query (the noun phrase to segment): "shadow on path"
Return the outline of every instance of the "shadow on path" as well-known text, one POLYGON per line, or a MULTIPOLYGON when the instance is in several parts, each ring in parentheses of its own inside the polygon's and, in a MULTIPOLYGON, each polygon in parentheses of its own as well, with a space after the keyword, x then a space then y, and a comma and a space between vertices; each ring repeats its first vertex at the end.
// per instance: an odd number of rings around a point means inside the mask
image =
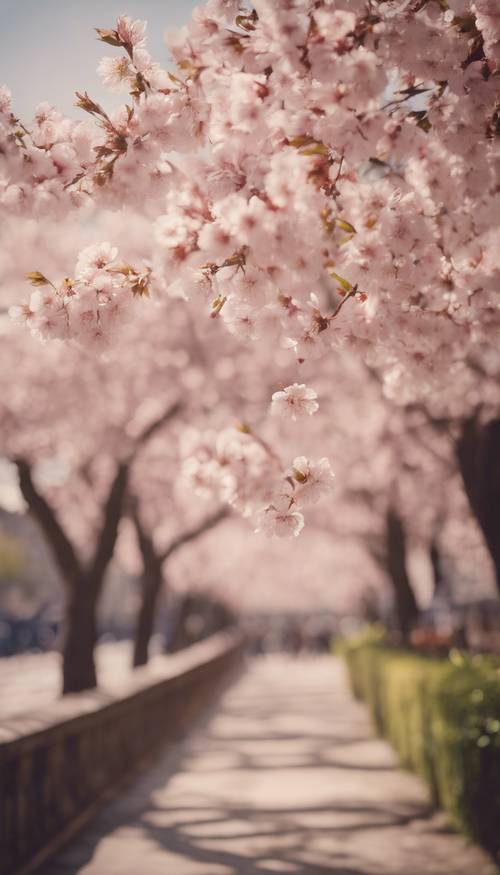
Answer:
POLYGON ((491 875, 495 870, 484 855, 447 830, 443 817, 432 812, 419 780, 399 769, 387 744, 373 736, 364 708, 350 699, 340 667, 330 658, 295 660, 278 657, 255 660, 181 747, 166 753, 155 767, 132 786, 126 796, 106 807, 92 824, 38 875, 245 875, 271 875, 278 872, 305 875, 491 875))

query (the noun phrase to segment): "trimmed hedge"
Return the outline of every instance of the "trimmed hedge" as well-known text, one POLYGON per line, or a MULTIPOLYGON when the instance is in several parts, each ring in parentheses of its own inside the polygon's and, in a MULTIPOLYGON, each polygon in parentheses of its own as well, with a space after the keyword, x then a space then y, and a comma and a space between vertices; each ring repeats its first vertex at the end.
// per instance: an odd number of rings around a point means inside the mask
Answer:
POLYGON ((500 858, 500 669, 498 659, 465 655, 455 651, 446 659, 430 658, 406 651, 396 650, 385 645, 378 629, 342 645, 341 652, 347 664, 350 681, 354 695, 368 704, 378 732, 388 738, 399 754, 403 765, 417 772, 429 785, 433 801, 447 811, 454 826, 480 843, 496 856, 500 858))

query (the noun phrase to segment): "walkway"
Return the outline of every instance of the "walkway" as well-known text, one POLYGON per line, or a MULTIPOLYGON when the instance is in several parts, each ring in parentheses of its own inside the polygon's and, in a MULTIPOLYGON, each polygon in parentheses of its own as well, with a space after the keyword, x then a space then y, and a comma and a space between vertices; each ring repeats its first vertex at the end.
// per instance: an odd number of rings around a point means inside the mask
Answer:
POLYGON ((388 745, 375 738, 364 708, 351 700, 340 665, 329 658, 299 660, 271 657, 252 662, 247 672, 226 693, 214 714, 195 730, 178 751, 165 755, 154 769, 134 784, 126 797, 109 805, 80 837, 44 869, 42 875, 271 875, 278 873, 301 875, 490 875, 496 870, 481 852, 447 830, 443 816, 430 813, 425 791, 417 778, 400 770, 388 745))

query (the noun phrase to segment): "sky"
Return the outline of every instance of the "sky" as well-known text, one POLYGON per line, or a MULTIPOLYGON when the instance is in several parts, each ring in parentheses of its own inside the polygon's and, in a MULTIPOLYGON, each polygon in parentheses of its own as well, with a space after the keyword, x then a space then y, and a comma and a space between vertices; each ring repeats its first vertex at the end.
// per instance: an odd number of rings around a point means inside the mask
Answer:
POLYGON ((74 107, 74 91, 86 91, 109 110, 123 102, 123 95, 114 95, 102 86, 96 70, 100 57, 121 51, 98 42, 93 27, 113 27, 118 15, 125 14, 148 21, 148 47, 154 59, 167 67, 168 55, 164 40, 165 30, 180 27, 189 20, 192 9, 199 4, 191 0, 0 0, 0 84, 7 84, 13 93, 13 109, 16 115, 27 121, 31 118, 38 102, 47 101, 68 115, 79 118, 85 114, 74 107))

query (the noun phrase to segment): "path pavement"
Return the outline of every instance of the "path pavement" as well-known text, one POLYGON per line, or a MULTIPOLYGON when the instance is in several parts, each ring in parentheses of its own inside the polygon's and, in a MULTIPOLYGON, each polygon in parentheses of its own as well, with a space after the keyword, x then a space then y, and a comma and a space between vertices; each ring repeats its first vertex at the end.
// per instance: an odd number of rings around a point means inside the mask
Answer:
POLYGON ((253 661, 239 680, 227 691, 213 714, 197 727, 178 750, 165 755, 154 768, 131 787, 126 797, 107 806, 88 829, 42 871, 44 875, 272 875, 279 872, 300 875, 490 875, 496 870, 483 853, 447 830, 444 816, 431 813, 421 781, 398 768, 393 754, 384 742, 375 738, 364 707, 351 701, 340 664, 329 658, 292 659, 270 657, 253 661))

